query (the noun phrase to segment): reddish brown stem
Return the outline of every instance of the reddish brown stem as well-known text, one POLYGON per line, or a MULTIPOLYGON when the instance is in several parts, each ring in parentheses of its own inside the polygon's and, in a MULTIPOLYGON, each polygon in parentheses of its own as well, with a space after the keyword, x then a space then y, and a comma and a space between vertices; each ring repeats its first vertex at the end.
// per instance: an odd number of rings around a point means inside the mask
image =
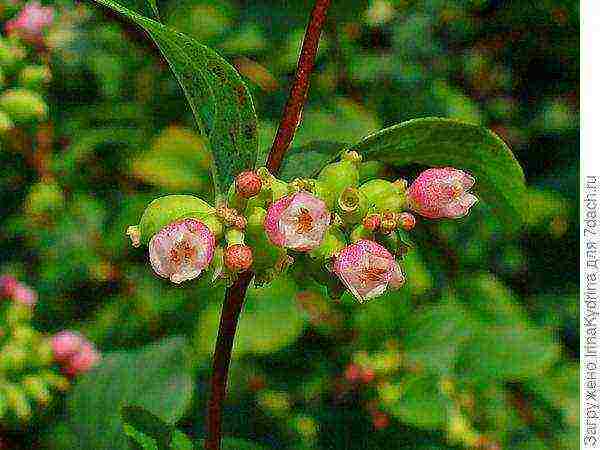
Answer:
MULTIPOLYGON (((223 306, 213 361, 213 369, 211 383, 211 396, 209 400, 208 411, 207 438, 205 442, 205 450, 220 450, 222 434, 222 413, 223 403, 226 395, 227 381, 234 339, 238 321, 243 305, 248 286, 253 276, 251 272, 242 273, 234 284, 227 290, 223 306)), ((267 167, 271 173, 276 174, 279 170, 284 155, 291 143, 300 119, 300 115, 307 96, 310 76, 313 70, 319 41, 326 16, 331 0, 316 0, 305 34, 294 82, 291 89, 276 136, 267 161, 267 167)))
POLYGON ((310 76, 313 70, 318 49, 318 45, 331 0, 316 0, 315 5, 312 10, 309 23, 306 29, 294 81, 289 94, 278 129, 267 160, 267 168, 273 173, 277 173, 281 165, 285 153, 288 149, 292 141, 301 118, 302 109, 305 103, 310 83, 310 76))

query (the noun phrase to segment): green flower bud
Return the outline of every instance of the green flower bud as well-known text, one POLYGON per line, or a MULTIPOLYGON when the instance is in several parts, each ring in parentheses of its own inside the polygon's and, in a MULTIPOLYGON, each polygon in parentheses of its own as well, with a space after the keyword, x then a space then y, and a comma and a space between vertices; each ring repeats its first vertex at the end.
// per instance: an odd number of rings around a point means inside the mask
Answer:
POLYGON ((315 196, 319 198, 325 202, 329 210, 335 210, 335 205, 337 198, 334 191, 330 190, 325 183, 321 181, 315 180, 314 184, 313 193, 315 196))
POLYGON ((244 233, 241 231, 235 228, 230 228, 225 234, 225 238, 227 242, 228 246, 230 246, 240 244, 244 244, 244 233))
POLYGON ((344 234, 337 226, 330 226, 325 233, 322 243, 308 254, 313 258, 318 259, 330 259, 345 247, 347 244, 344 234))
POLYGON ((52 214, 63 208, 65 201, 64 194, 61 188, 54 182, 40 182, 32 186, 25 201, 25 210, 28 215, 37 216, 52 214))
POLYGON ((272 244, 265 233, 264 226, 264 221, 267 213, 265 209, 256 207, 249 210, 248 219, 248 224, 246 228, 246 244, 250 246, 253 250, 253 266, 256 271, 263 271, 274 267, 286 254, 285 250, 272 244))
POLYGON ((369 201, 365 195, 355 187, 349 187, 345 189, 337 200, 336 205, 336 210, 345 223, 351 224, 360 223, 366 214, 367 214, 369 206, 369 201))
POLYGON ((18 419, 23 421, 28 419, 31 415, 32 412, 31 407, 24 390, 21 386, 8 382, 0 386, 0 389, 4 392, 8 409, 12 411, 16 415, 18 419))
POLYGON ((356 242, 360 240, 365 239, 369 240, 373 238, 373 234, 369 229, 365 228, 363 224, 358 224, 352 231, 350 235, 350 238, 351 242, 356 242))
POLYGON ((9 115, 5 112, 0 110, 0 135, 4 134, 13 128, 14 128, 14 124, 12 120, 9 115))
POLYGON ((141 218, 139 225, 135 227, 129 227, 127 233, 131 238, 135 246, 142 244, 147 245, 152 236, 162 229, 173 222, 187 218, 194 218, 200 220, 212 231, 216 238, 222 235, 222 225, 218 219, 214 216, 215 210, 212 206, 199 198, 191 195, 167 195, 154 200, 148 205, 141 218))
POLYGON ((24 124, 37 121, 41 121, 47 118, 48 114, 48 107, 44 99, 38 93, 25 89, 12 89, 6 91, 0 98, 0 108, 6 112, 16 124, 24 124))
POLYGON ((46 382, 40 376, 30 375, 23 378, 21 384, 26 394, 37 402, 43 405, 47 404, 50 401, 51 397, 50 391, 46 382))
POLYGON ((344 190, 349 187, 354 187, 358 186, 359 180, 359 172, 355 163, 348 160, 343 160, 339 162, 329 164, 322 169, 318 177, 318 181, 322 182, 327 190, 329 190, 335 198, 338 198, 344 190))
POLYGON ((26 52, 23 46, 15 42, 0 38, 0 67, 6 70, 12 69, 14 66, 26 56, 26 52))
POLYGON ((48 66, 42 65, 29 65, 22 69, 19 75, 18 79, 21 86, 35 91, 39 91, 50 82, 52 75, 48 66))
POLYGON ((366 161, 359 166, 360 180, 361 183, 375 179, 384 177, 387 173, 387 166, 383 163, 379 161, 366 161))
POLYGON ((255 196, 248 199, 247 205, 247 209, 251 210, 256 207, 267 208, 270 204, 289 193, 289 187, 287 183, 274 177, 264 166, 256 170, 256 172, 262 183, 261 191, 255 196))
POLYGON ((405 193, 401 186, 395 183, 379 179, 375 179, 362 184, 359 189, 361 193, 365 195, 371 207, 377 212, 399 212, 405 207, 405 193))

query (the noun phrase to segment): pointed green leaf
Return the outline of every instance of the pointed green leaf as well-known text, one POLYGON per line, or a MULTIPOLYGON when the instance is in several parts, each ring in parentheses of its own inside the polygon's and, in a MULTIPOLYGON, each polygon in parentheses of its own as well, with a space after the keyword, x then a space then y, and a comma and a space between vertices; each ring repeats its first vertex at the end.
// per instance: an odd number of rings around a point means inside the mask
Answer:
POLYGON ((121 414, 124 425, 124 429, 130 440, 130 445, 133 450, 144 450, 148 449, 167 450, 190 450, 194 447, 192 443, 186 435, 179 431, 172 425, 168 424, 142 407, 134 406, 126 406, 121 409, 121 414))
POLYGON ((160 15, 157 4, 156 0, 148 0, 148 2, 150 5, 154 14, 158 21, 159 19, 160 21, 160 15))
POLYGON ((214 159, 213 174, 216 194, 224 193, 236 174, 253 167, 256 161, 258 147, 257 128, 257 118, 250 93, 237 71, 214 51, 191 38, 158 22, 141 15, 112 0, 93 0, 127 17, 143 28, 152 38, 163 54, 184 91, 199 127, 208 137, 214 159))
POLYGON ((440 118, 422 118, 404 122, 368 136, 360 142, 350 148, 362 154, 365 159, 382 161, 388 164, 399 167, 411 164, 419 164, 427 166, 451 166, 468 171, 476 178, 477 182, 474 189, 491 208, 505 219, 507 224, 517 225, 521 223, 524 212, 525 181, 522 169, 507 145, 496 134, 485 128, 455 120, 440 118))

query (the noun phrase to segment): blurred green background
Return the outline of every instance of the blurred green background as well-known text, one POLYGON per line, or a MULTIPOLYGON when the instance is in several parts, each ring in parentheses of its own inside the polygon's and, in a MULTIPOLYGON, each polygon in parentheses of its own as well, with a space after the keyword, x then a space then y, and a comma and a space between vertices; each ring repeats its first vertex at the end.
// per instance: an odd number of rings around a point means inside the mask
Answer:
MULTIPOLYGON (((276 449, 574 449, 578 440, 578 270, 579 14, 577 1, 541 0, 534 2, 479 0, 333 0, 308 99, 294 147, 316 140, 355 142, 366 134, 401 121, 424 116, 452 117, 488 126, 505 139, 523 166, 530 189, 526 228, 511 233, 482 205, 461 221, 421 221, 414 234, 417 249, 406 260, 407 283, 404 289, 360 306, 348 297, 334 303, 315 285, 299 285, 286 276, 267 288, 251 290, 238 332, 224 422, 225 432, 276 449)), ((196 393, 181 409, 177 425, 190 436, 203 437, 210 359, 224 289, 196 283, 174 286, 153 276, 144 251, 131 247, 123 231, 136 222, 148 200, 165 193, 194 193, 211 198, 206 141, 198 134, 184 96, 164 61, 141 31, 91 2, 45 1, 58 12, 47 38, 52 79, 46 91, 49 120, 24 126, 2 135, 0 154, 0 273, 12 273, 39 291, 35 326, 46 333, 72 327, 85 333, 104 353, 133 350, 171 335, 189 338, 196 393)), ((217 50, 241 72, 251 89, 259 117, 261 150, 268 150, 292 79, 302 36, 312 1, 175 0, 158 2, 164 21, 217 50)), ((77 406, 78 386, 21 430, 5 432, 9 448, 98 448, 64 444, 69 435, 89 432, 72 424, 85 415, 93 423, 115 404, 77 406)), ((12 13, 2 8, 3 21, 12 13)))

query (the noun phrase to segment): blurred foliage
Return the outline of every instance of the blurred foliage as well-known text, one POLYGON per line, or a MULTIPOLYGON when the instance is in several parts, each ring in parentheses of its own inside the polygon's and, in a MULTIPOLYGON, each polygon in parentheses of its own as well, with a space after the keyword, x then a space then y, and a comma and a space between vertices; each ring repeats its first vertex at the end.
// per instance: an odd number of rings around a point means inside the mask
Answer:
MULTIPOLYGON (((578 1, 501 2, 489 0, 345 0, 334 2, 294 147, 321 142, 355 142, 380 128, 421 116, 443 116, 486 125, 503 137, 523 164, 529 189, 525 228, 511 231, 483 205, 459 221, 426 221, 414 235, 416 248, 406 262, 408 284, 402 290, 361 306, 348 297, 332 302, 318 285, 298 285, 285 278, 250 293, 237 338, 224 421, 225 433, 270 448, 293 449, 572 449, 578 437, 577 207, 579 86, 578 1)), ((40 292, 34 324, 41 333, 70 328, 82 330, 106 355, 101 368, 84 376, 67 396, 23 432, 0 432, 0 444, 12 448, 100 448, 90 421, 102 420, 106 427, 122 427, 118 406, 138 403, 198 441, 203 437, 211 349, 224 289, 195 283, 176 288, 152 275, 145 253, 131 249, 124 233, 150 199, 167 192, 212 196, 208 153, 177 82, 146 37, 133 26, 88 2, 44 1, 58 10, 42 61, 35 53, 24 55, 16 42, 0 41, 3 81, 0 121, 0 272, 16 273, 40 292), (167 338, 158 349, 181 341, 169 336, 187 336, 196 382, 193 391, 181 358, 140 347, 167 338), (147 378, 161 386, 186 385, 161 409, 147 378), (32 82, 32 65, 50 67, 51 79, 41 87, 32 82), (23 98, 28 101, 30 116, 22 115, 23 98), (163 354, 161 375, 152 375, 163 354), (30 93, 14 97, 20 88, 30 93)), ((158 0, 161 19, 220 52, 249 82, 259 118, 259 149, 265 156, 287 95, 311 1, 158 0)), ((21 3, 3 0, 0 7, 2 21, 12 18, 21 3)), ((390 178, 414 175, 415 166, 386 170, 390 178)))

